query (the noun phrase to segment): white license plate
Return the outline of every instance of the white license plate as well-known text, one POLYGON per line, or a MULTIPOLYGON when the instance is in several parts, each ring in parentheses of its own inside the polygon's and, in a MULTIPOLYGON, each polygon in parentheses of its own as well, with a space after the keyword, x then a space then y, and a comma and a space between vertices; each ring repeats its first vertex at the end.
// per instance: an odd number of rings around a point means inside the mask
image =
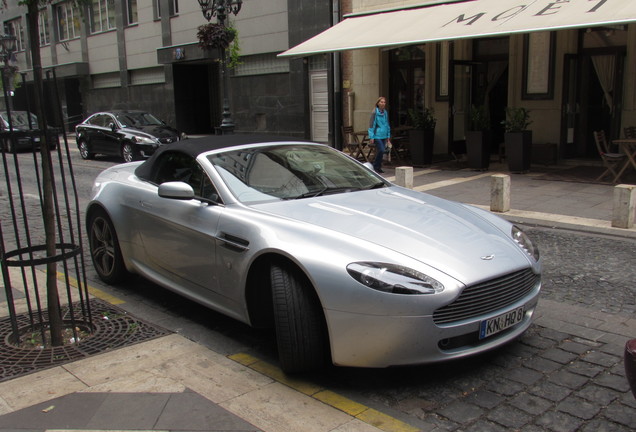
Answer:
POLYGON ((482 339, 500 332, 517 324, 522 321, 525 314, 524 310, 523 306, 487 320, 482 321, 480 324, 480 329, 479 338, 482 339))

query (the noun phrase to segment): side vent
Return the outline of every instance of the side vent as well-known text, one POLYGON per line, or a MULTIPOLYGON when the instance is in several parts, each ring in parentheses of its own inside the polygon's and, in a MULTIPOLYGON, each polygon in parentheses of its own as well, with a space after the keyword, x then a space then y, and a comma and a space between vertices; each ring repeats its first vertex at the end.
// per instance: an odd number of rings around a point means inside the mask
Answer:
POLYGON ((249 242, 246 240, 236 236, 226 233, 222 233, 218 238, 221 242, 223 247, 225 247, 233 251, 238 252, 244 252, 249 250, 249 242))

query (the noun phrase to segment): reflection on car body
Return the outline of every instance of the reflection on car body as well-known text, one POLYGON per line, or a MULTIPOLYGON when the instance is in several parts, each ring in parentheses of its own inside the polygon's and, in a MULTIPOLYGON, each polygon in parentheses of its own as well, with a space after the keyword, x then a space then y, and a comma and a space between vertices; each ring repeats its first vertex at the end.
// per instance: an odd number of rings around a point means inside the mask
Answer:
POLYGON ((155 152, 160 146, 173 143, 187 138, 186 134, 178 131, 153 115, 147 112, 134 110, 121 110, 95 113, 84 120, 75 127, 78 148, 83 159, 91 159, 97 154, 119 156, 126 162, 147 158, 155 152))
POLYGON ((134 272, 182 295, 255 327, 275 327, 281 366, 287 373, 319 368, 329 363, 346 366, 379 367, 430 363, 474 355, 512 341, 530 327, 541 287, 541 263, 537 248, 519 228, 486 211, 393 185, 354 159, 325 145, 268 136, 230 135, 193 139, 162 148, 146 161, 114 166, 97 176, 87 214, 87 228, 93 262, 100 279, 115 284, 134 272))

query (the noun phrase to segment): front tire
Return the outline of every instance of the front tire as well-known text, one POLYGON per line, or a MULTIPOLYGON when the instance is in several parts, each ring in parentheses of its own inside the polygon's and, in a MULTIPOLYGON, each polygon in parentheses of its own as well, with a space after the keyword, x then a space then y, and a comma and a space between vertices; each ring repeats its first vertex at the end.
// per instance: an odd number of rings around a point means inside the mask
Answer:
POLYGON ((124 143, 122 147, 122 157, 125 162, 132 162, 136 160, 135 150, 134 149, 131 143, 124 143))
POLYGON ((321 305, 308 280, 298 270, 280 266, 274 264, 271 269, 271 280, 274 315, 279 358, 282 370, 287 373, 301 372, 319 369, 325 366, 325 362, 328 352, 328 345, 321 305))
POLYGON ((116 232, 112 223, 106 212, 100 209, 93 212, 90 217, 88 225, 89 246, 94 267, 100 279, 108 284, 116 284, 126 279, 129 275, 124 263, 116 232))

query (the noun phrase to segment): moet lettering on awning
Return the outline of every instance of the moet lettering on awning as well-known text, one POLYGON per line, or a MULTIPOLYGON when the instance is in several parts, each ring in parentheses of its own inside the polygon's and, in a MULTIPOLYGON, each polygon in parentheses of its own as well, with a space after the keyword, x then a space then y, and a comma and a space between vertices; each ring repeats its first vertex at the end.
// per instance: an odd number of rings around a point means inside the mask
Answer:
POLYGON ((310 39, 284 52, 279 56, 305 56, 319 53, 377 47, 386 47, 449 40, 575 28, 625 24, 636 21, 636 0, 474 0, 432 5, 417 8, 348 16, 341 22, 310 39))

